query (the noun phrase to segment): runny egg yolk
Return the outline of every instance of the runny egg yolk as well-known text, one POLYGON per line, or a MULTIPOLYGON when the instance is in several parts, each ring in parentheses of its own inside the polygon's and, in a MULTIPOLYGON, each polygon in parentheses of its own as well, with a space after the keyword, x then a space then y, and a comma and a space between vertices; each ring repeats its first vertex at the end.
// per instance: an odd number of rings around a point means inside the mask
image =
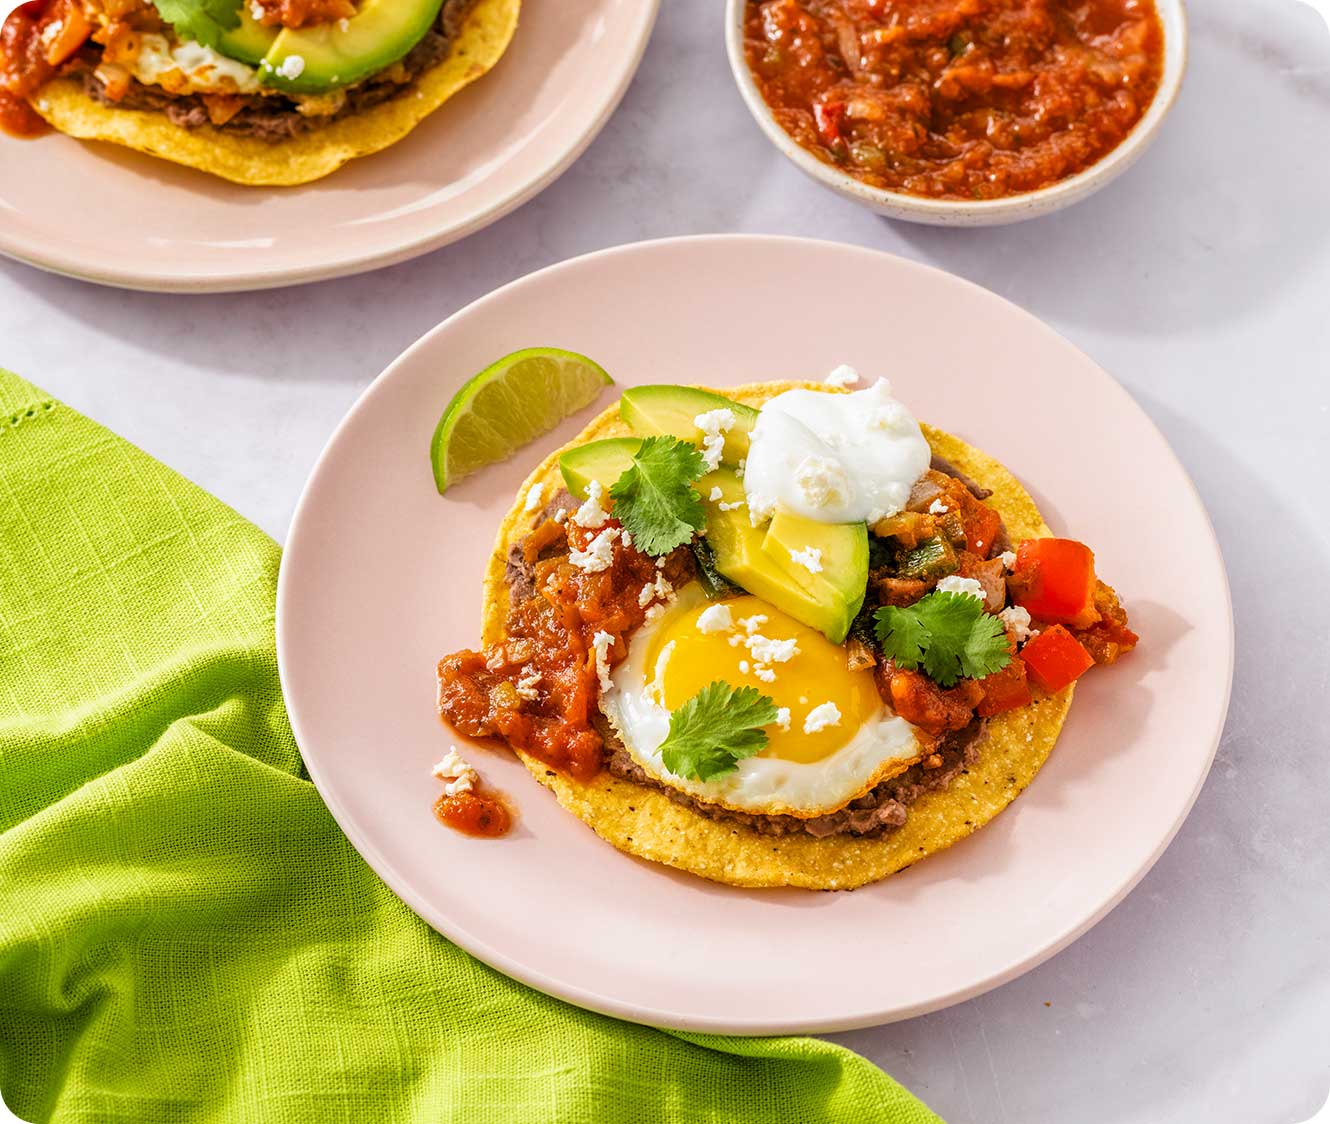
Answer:
POLYGON ((788 731, 774 724, 765 728, 770 740, 762 755, 803 763, 819 761, 843 747, 865 723, 873 719, 883 708, 870 670, 849 671, 845 648, 830 643, 820 631, 807 627, 757 597, 746 595, 723 602, 730 611, 730 628, 703 632, 698 621, 708 605, 682 612, 663 622, 648 652, 648 666, 657 672, 654 685, 663 706, 672 713, 712 682, 721 680, 734 687, 751 686, 791 713, 788 731), (813 732, 804 732, 804 724, 810 712, 829 701, 840 713, 839 723, 813 732), (763 662, 756 657, 767 651, 762 642, 796 640, 797 652, 784 662, 763 662), (767 681, 757 674, 762 667, 775 676, 767 681))

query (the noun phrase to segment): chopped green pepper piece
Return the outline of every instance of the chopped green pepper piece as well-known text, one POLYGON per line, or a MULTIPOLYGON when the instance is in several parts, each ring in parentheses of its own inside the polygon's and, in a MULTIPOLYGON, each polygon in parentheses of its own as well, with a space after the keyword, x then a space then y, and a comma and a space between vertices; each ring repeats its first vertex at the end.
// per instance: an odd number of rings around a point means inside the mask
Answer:
POLYGON ((935 537, 924 541, 915 548, 899 555, 897 562, 897 577, 926 581, 936 581, 957 572, 958 566, 955 550, 945 538, 935 537))

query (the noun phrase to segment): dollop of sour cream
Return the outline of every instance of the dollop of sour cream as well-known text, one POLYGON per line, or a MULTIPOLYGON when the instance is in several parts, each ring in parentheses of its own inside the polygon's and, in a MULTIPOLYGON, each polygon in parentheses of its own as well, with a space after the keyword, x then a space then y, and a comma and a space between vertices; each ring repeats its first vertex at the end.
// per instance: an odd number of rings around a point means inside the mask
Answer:
POLYGON ((904 509, 914 484, 928 468, 932 454, 917 422, 908 409, 892 395, 888 380, 880 379, 870 387, 848 394, 832 394, 800 389, 784 392, 764 404, 752 433, 743 479, 751 520, 755 526, 766 520, 780 507, 822 523, 876 522, 904 509))

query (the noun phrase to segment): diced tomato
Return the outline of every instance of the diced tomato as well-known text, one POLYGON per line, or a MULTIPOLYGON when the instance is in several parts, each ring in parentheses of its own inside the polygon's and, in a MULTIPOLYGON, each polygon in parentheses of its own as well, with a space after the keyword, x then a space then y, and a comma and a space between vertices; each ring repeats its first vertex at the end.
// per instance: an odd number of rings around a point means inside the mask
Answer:
POLYGON ((1046 628, 1025 644, 1019 655, 1037 684, 1049 691, 1058 691, 1072 683, 1094 665, 1093 657, 1066 628, 1057 623, 1046 628))
POLYGON ((74 4, 66 6, 61 20, 52 26, 57 28, 53 37, 46 44, 46 60, 49 66, 59 66, 75 54, 92 33, 93 28, 80 5, 74 4))
POLYGON ((998 513, 972 496, 966 491, 963 512, 964 527, 966 539, 966 549, 984 559, 988 558, 995 538, 1001 529, 1001 518, 998 513))
POLYGON ((1006 668, 978 681, 985 694, 975 710, 982 717, 988 717, 1026 705, 1032 700, 1027 680, 1026 665, 1021 659, 1013 658, 1006 668))
POLYGON ((1082 543, 1070 539, 1045 538, 1024 540, 1018 548, 1016 565, 1010 583, 1013 600, 1039 621, 1065 624, 1074 628, 1088 628, 1101 618, 1093 603, 1096 581, 1093 552, 1082 543))

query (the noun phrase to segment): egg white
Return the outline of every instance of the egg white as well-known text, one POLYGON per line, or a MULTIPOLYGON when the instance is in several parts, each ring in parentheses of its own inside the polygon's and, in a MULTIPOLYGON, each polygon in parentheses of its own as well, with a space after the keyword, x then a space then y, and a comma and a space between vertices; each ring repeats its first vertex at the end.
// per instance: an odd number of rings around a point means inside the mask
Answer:
MULTIPOLYGON (((600 708, 636 763, 656 780, 702 801, 738 811, 809 818, 839 810, 880 783, 920 760, 923 748, 914 726, 893 714, 884 704, 840 749, 816 762, 803 763, 760 755, 739 761, 736 770, 709 782, 676 776, 666 768, 659 750, 669 731, 670 712, 661 704, 654 683, 656 669, 647 664, 653 638, 673 615, 696 609, 704 599, 696 584, 686 587, 661 617, 641 627, 630 639, 627 657, 612 673, 612 689, 601 693, 600 708)), ((817 695, 817 684, 808 684, 809 697, 817 695)), ((686 658, 675 652, 670 659, 686 658)))

